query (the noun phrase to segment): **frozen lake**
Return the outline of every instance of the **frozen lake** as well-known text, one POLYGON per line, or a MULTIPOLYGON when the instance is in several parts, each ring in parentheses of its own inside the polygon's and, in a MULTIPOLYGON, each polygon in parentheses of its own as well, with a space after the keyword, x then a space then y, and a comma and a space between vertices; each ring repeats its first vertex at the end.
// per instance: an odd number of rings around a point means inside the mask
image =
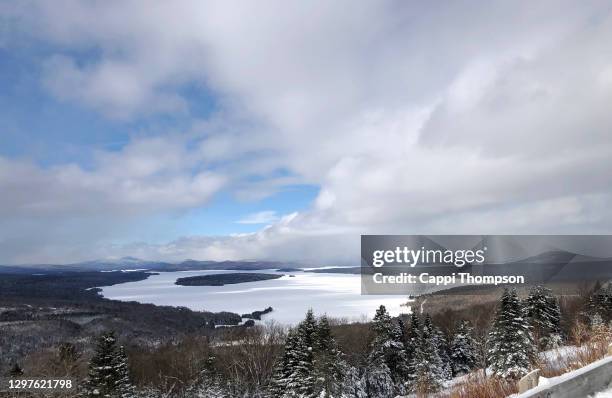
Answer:
POLYGON ((275 311, 261 318, 265 320, 272 319, 284 324, 293 324, 299 322, 310 307, 319 315, 325 313, 330 317, 343 318, 351 321, 372 317, 380 304, 384 304, 392 315, 410 312, 406 304, 408 300, 405 296, 361 296, 360 291, 360 275, 312 273, 306 272, 283 272, 284 276, 278 279, 219 286, 180 286, 173 283, 180 277, 226 273, 249 272, 280 274, 273 270, 243 271, 231 271, 213 270, 201 271, 162 272, 145 280, 104 287, 101 293, 107 298, 125 301, 133 301, 160 305, 181 306, 196 310, 203 310, 215 312, 228 311, 240 314, 263 310, 271 305, 275 311))

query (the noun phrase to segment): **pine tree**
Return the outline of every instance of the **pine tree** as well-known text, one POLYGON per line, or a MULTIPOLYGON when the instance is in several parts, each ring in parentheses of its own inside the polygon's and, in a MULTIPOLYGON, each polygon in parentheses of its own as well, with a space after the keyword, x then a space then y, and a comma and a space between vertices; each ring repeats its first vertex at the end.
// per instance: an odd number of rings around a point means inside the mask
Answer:
POLYGON ((434 326, 433 329, 433 340, 434 344, 438 351, 438 355, 440 358, 442 365, 442 374, 444 379, 448 380, 452 379, 452 363, 449 352, 450 350, 448 342, 446 337, 442 331, 438 328, 434 326))
POLYGON ((130 381, 128 359, 123 346, 119 346, 117 352, 115 366, 117 377, 117 389, 119 393, 117 397, 124 398, 130 398, 135 397, 135 389, 130 381))
POLYGON ((302 334, 297 329, 290 332, 287 338, 285 349, 285 362, 282 368, 281 391, 281 397, 292 397, 313 396, 313 387, 314 381, 312 377, 312 352, 308 351, 308 347, 305 342, 302 334))
POLYGON ((319 397, 339 397, 342 393, 344 380, 348 372, 349 365, 345 361, 342 353, 339 349, 335 340, 332 335, 328 318, 324 315, 319 320, 317 324, 315 344, 315 364, 314 369, 316 384, 315 394, 319 397))
POLYGON ((312 310, 308 310, 305 319, 294 329, 290 330, 286 339, 284 353, 280 361, 276 366, 270 387, 270 393, 274 398, 297 397, 306 398, 315 397, 314 356, 315 345, 317 342, 317 324, 312 310))
POLYGON ((408 366, 408 382, 409 390, 412 390, 412 386, 416 379, 416 371, 415 366, 416 360, 415 358, 420 342, 421 324, 419 316, 416 312, 412 312, 410 318, 409 326, 405 335, 405 340, 406 354, 408 366))
POLYGON ((372 323, 372 329, 375 335, 372 345, 370 356, 372 360, 383 361, 389 370, 395 389, 395 394, 403 394, 407 391, 409 382, 409 364, 404 343, 405 337, 402 329, 389 315, 385 307, 381 305, 377 310, 372 323))
POLYGON ((559 304, 552 294, 551 290, 540 286, 537 286, 530 291, 530 294, 526 301, 526 306, 527 316, 534 335, 534 338, 540 349, 550 349, 559 346, 561 342, 560 322, 561 318, 559 304))
POLYGON ((475 368, 477 364, 476 343, 473 337, 473 331, 468 321, 462 321, 455 332, 452 340, 450 349, 451 353, 450 355, 452 363, 453 375, 456 376, 468 373, 475 368))
POLYGON ((305 318, 297 327, 290 330, 285 341, 284 353, 275 366, 272 379, 268 391, 271 397, 278 398, 298 397, 303 398, 366 398, 367 382, 360 377, 358 370, 347 363, 332 334, 328 318, 324 315, 317 320, 310 309, 305 318))
POLYGON ((422 327, 413 361, 412 367, 415 373, 412 388, 416 393, 429 393, 438 391, 442 383, 446 378, 444 364, 439 355, 438 347, 436 346, 438 338, 430 317, 426 316, 425 320, 422 327))
POLYGON ((606 324, 612 321, 612 286, 609 282, 604 288, 599 283, 594 287, 592 295, 589 298, 587 305, 587 314, 591 317, 599 315, 603 321, 606 324))
POLYGON ((305 319, 298 325, 297 332, 297 343, 296 350, 298 355, 296 357, 297 361, 294 370, 294 376, 288 385, 297 392, 300 397, 307 398, 315 396, 314 361, 314 347, 316 343, 317 325, 313 312, 310 308, 307 312, 305 319))
POLYGON ((391 376, 391 372, 385 361, 384 354, 381 347, 375 347, 368 357, 368 365, 365 371, 365 380, 367 395, 368 398, 391 398, 396 397, 393 380, 391 376))
POLYGON ((118 398, 131 398, 135 396, 134 389, 129 380, 129 374, 127 362, 127 358, 122 347, 117 347, 116 339, 113 331, 102 334, 99 338, 94 355, 90 362, 88 376, 87 380, 84 387, 84 397, 91 397, 118 398))
POLYGON ((506 290, 502 295, 489 337, 487 357, 494 374, 500 377, 517 379, 530 371, 531 363, 535 356, 535 351, 529 326, 525 316, 525 312, 515 290, 506 290))
POLYGON ((354 367, 349 365, 346 369, 342 383, 340 395, 337 397, 342 398, 369 398, 367 394, 367 389, 366 380, 360 377, 358 369, 354 367))

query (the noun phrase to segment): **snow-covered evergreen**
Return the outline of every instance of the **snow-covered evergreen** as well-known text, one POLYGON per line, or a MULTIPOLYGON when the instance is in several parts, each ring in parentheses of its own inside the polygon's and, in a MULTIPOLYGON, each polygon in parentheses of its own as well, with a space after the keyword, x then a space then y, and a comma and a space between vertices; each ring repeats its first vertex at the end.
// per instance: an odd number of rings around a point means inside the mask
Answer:
POLYGON ((506 289, 501 298, 495 317, 492 329, 489 333, 487 359, 495 375, 505 378, 518 378, 529 372, 532 360, 535 356, 535 349, 523 306, 514 289, 510 290, 506 289))
POLYGON ((358 369, 352 366, 347 365, 343 381, 342 381, 340 398, 369 398, 366 391, 367 391, 366 381, 360 375, 358 369))
POLYGON ((344 380, 349 370, 349 366, 344 359, 342 353, 339 349, 335 340, 332 335, 328 318, 324 315, 318 319, 314 348, 315 356, 315 366, 314 370, 316 383, 315 391, 318 397, 341 397, 344 387, 344 380))
POLYGON ((475 368, 477 363, 477 357, 476 343, 473 336, 473 330, 468 321, 461 321, 455 331, 451 344, 450 351, 450 356, 452 364, 453 375, 456 376, 467 374, 475 368))
POLYGON ((409 323, 406 329, 405 338, 405 344, 408 367, 408 383, 410 389, 416 378, 415 363, 416 363, 415 358, 418 347, 420 343, 421 323, 419 316, 416 312, 412 312, 411 314, 409 323))
POLYGON ((131 398, 135 397, 135 391, 129 379, 129 372, 127 360, 123 347, 118 347, 115 334, 111 331, 103 334, 98 338, 95 353, 90 362, 88 376, 84 386, 83 396, 88 397, 121 398, 131 398))
POLYGON ((396 396, 393 380, 391 376, 391 372, 385 361, 383 350, 380 347, 376 347, 370 354, 368 358, 368 364, 365 371, 365 379, 367 395, 368 398, 392 398, 396 396))
POLYGON ((444 364, 439 355, 439 350, 437 346, 438 340, 438 336, 429 316, 426 316, 422 326, 411 368, 415 371, 412 386, 412 390, 420 393, 428 393, 438 391, 446 377, 444 364))
POLYGON ((307 398, 311 397, 324 398, 366 398, 364 383, 359 376, 358 370, 348 365, 331 332, 331 328, 327 317, 323 316, 317 322, 312 311, 308 311, 304 320, 294 329, 290 330, 286 339, 283 356, 276 366, 269 390, 272 396, 282 398, 294 397, 307 398))
POLYGON ((599 283, 595 286, 593 294, 589 298, 587 305, 587 314, 591 317, 599 315, 605 324, 612 322, 612 285, 609 281, 606 286, 602 287, 599 283))
POLYGON ((438 355, 440 358, 442 366, 442 374, 445 380, 450 380, 453 376, 452 367, 452 363, 449 352, 450 348, 445 335, 440 329, 434 326, 430 323, 430 327, 432 328, 433 334, 432 335, 434 346, 437 347, 438 355))
POLYGON ((290 331, 286 339, 284 354, 277 368, 272 383, 271 390, 273 397, 314 397, 314 388, 312 347, 308 347, 303 334, 305 330, 298 328, 290 331))
MULTIPOLYGON (((409 383, 409 364, 406 349, 404 342, 405 337, 399 324, 392 319, 388 313, 385 307, 381 305, 377 310, 372 322, 372 330, 374 334, 369 361, 370 364, 374 363, 383 362, 389 370, 389 374, 393 382, 395 394, 398 395, 404 394, 408 391, 409 383)), ((371 366, 367 371, 372 371, 371 366)))
POLYGON ((558 347, 561 343, 561 339, 560 322, 561 318, 560 309, 557 300, 552 294, 551 290, 541 286, 537 286, 532 289, 526 301, 526 308, 528 319, 530 323, 535 341, 540 349, 546 350, 558 347))

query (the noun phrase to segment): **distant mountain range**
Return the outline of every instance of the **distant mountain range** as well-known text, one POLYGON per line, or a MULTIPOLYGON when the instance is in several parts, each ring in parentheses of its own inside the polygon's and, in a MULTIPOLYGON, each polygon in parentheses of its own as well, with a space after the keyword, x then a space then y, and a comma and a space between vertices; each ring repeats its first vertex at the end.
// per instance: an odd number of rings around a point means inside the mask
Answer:
MULTIPOLYGON (((548 250, 535 255, 529 255, 522 258, 512 255, 508 256, 510 247, 502 248, 503 242, 489 242, 504 250, 506 260, 497 262, 501 257, 493 255, 485 265, 468 265, 459 269, 451 265, 437 265, 418 266, 411 269, 412 273, 427 272, 433 275, 443 275, 455 272, 470 272, 476 275, 524 275, 527 280, 540 282, 553 281, 607 280, 612 279, 612 258, 604 258, 581 255, 565 250, 548 250)), ((0 266, 0 273, 27 274, 58 272, 105 271, 126 271, 135 270, 157 272, 182 271, 217 270, 253 271, 267 269, 303 269, 305 265, 293 262, 263 261, 204 261, 189 259, 178 263, 144 260, 129 256, 115 259, 103 259, 66 264, 43 264, 12 266, 0 266)), ((376 270, 358 267, 342 267, 326 268, 310 269, 310 271, 324 273, 358 274, 362 272, 371 273, 376 270)), ((426 248, 445 249, 441 244, 428 240, 420 240, 419 244, 426 248)), ((516 251, 521 252, 520 248, 514 242, 510 242, 516 251)), ((404 272, 405 268, 397 267, 397 272, 404 272)), ((394 273, 389 268, 387 272, 394 273)), ((488 254, 493 254, 490 249, 488 254)))
POLYGON ((24 273, 47 272, 86 271, 106 271, 133 270, 156 271, 162 272, 167 271, 213 270, 251 270, 276 269, 299 266, 299 264, 285 262, 263 261, 200 261, 190 259, 177 263, 144 260, 129 256, 116 259, 103 259, 67 264, 35 264, 15 266, 0 266, 0 273, 24 273))

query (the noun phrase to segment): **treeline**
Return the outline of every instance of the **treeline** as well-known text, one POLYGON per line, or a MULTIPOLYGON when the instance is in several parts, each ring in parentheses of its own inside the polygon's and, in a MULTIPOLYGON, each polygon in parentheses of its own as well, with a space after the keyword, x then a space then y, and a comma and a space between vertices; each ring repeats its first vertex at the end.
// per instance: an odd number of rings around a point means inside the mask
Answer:
MULTIPOLYGON (((51 351, 36 358, 36 366, 60 368, 80 380, 80 392, 91 395, 91 391, 105 391, 109 397, 222 397, 285 398, 294 397, 387 398, 415 393, 425 395, 441 391, 451 378, 489 368, 494 379, 515 381, 536 365, 538 352, 571 342, 580 343, 579 337, 564 332, 563 323, 570 319, 592 335, 605 331, 608 340, 612 309, 612 290, 598 288, 571 314, 563 312, 557 298, 546 288, 536 287, 522 300, 514 290, 505 290, 498 301, 492 319, 484 331, 467 320, 458 319, 451 328, 444 327, 428 314, 415 314, 402 318, 393 318, 382 305, 368 324, 339 324, 325 316, 316 317, 312 311, 308 311, 303 321, 289 330, 273 325, 227 330, 221 339, 195 335, 153 346, 128 344, 123 350, 112 334, 103 334, 93 354, 76 348, 51 351)), ((22 367, 26 375, 36 373, 30 365, 22 367)))
POLYGON ((84 271, 80 272, 74 271, 50 271, 42 275, 27 274, 0 273, 0 298, 22 298, 26 299, 39 298, 47 298, 86 301, 96 301, 100 299, 98 286, 109 286, 122 283, 138 281, 146 279, 152 274, 139 271, 129 272, 90 272, 84 271))
POLYGON ((82 346, 89 344, 91 337, 110 329, 117 330, 119 338, 141 345, 158 344, 172 338, 192 334, 215 335, 215 325, 238 325, 241 321, 240 315, 228 312, 215 313, 203 311, 193 311, 187 308, 119 301, 102 298, 93 287, 143 279, 139 272, 57 272, 46 275, 0 274, 0 374, 4 374, 15 362, 23 362, 23 357, 56 347, 63 342, 76 342, 82 346))

